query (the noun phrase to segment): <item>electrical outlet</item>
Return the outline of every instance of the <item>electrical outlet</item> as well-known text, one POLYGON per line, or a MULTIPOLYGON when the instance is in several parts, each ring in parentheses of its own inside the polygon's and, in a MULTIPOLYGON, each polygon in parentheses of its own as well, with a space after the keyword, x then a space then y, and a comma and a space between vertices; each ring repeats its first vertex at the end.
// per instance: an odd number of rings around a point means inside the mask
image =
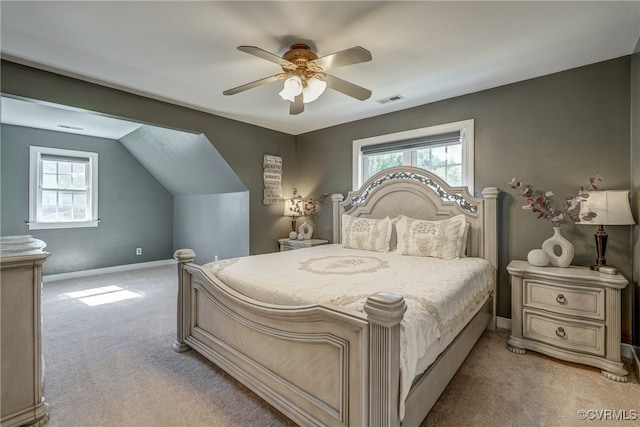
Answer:
POLYGON ((142 255, 142 248, 136 248, 136 254, 137 256, 142 255))

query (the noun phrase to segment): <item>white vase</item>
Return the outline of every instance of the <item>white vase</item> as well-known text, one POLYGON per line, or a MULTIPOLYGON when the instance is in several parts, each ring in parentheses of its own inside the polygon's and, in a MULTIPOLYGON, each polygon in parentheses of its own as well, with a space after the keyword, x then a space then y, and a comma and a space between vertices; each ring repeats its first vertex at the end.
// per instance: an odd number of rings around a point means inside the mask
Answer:
POLYGON ((554 234, 542 243, 542 249, 549 257, 549 261, 552 266, 563 267, 568 267, 572 262, 575 252, 575 246, 561 234, 561 227, 557 226, 553 226, 554 234), (559 248, 560 254, 556 254, 556 248, 559 248))
POLYGON ((303 236, 303 239, 306 240, 311 239, 311 238, 313 234, 313 227, 305 220, 298 230, 298 234, 303 236))

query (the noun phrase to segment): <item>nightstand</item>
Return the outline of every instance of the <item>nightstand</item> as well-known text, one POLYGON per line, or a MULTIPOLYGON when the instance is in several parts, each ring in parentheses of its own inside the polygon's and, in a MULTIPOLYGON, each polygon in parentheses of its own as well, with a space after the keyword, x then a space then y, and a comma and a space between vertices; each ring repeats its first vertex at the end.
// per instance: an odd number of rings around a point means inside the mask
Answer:
POLYGON ((599 367, 603 375, 609 379, 621 382, 627 382, 627 373, 621 361, 621 323, 620 292, 629 283, 623 276, 606 274, 583 267, 571 266, 567 268, 551 267, 535 267, 525 261, 513 261, 506 267, 511 276, 512 330, 508 343, 509 350, 517 354, 524 354, 527 349, 563 360, 599 367))
POLYGON ((287 238, 283 238, 278 240, 281 252, 285 251, 310 247, 327 244, 329 240, 318 239, 296 240, 291 239, 287 238))

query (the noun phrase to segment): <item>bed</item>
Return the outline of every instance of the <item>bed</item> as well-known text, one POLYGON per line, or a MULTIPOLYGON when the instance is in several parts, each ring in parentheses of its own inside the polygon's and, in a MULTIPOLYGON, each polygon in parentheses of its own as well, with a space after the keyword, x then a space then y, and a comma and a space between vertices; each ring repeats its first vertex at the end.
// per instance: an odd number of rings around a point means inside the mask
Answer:
POLYGON ((443 180, 420 168, 400 167, 384 170, 371 178, 357 191, 332 195, 333 244, 196 265, 194 251, 182 248, 174 253, 178 264, 178 304, 176 352, 193 348, 262 397, 275 408, 300 425, 415 426, 423 420, 484 330, 495 327, 497 245, 496 230, 498 189, 486 188, 481 199, 473 197, 464 187, 450 187, 443 180), (413 233, 422 227, 439 233, 441 244, 419 242, 413 233), (461 281, 462 271, 471 271, 459 289, 447 284, 461 281))

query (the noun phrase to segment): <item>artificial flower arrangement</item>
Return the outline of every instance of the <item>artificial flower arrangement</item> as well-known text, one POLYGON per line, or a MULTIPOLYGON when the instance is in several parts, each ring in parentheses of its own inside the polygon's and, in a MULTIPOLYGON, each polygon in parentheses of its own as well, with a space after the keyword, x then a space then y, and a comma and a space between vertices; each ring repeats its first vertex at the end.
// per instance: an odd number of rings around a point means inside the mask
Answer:
POLYGON ((540 218, 551 221, 556 225, 562 222, 565 218, 569 218, 572 222, 589 221, 598 215, 594 212, 585 213, 580 216, 580 202, 589 197, 589 191, 593 191, 598 190, 597 183, 601 182, 602 178, 598 175, 588 178, 586 186, 581 186, 576 195, 571 194, 565 195, 565 204, 563 210, 557 210, 551 206, 551 202, 550 198, 555 194, 551 191, 547 191, 543 193, 535 191, 530 185, 524 185, 520 180, 513 178, 509 183, 510 188, 518 191, 522 197, 526 200, 526 204, 522 206, 523 209, 530 210, 540 218))
POLYGON ((299 195, 297 188, 293 187, 293 195, 290 200, 290 204, 289 211, 296 216, 306 216, 308 217, 317 215, 319 211, 319 205, 328 197, 328 193, 324 193, 317 197, 306 199, 302 199, 302 196, 299 195))
POLYGON ((513 178, 509 183, 510 188, 519 192, 522 197, 526 200, 526 204, 522 206, 523 209, 530 210, 538 217, 552 222, 554 226, 554 235, 542 242, 542 249, 532 249, 527 256, 528 262, 533 265, 543 267, 550 264, 557 267, 568 267, 571 263, 575 253, 575 246, 560 234, 560 223, 567 218, 573 222, 590 221, 598 215, 594 212, 580 213, 580 203, 589 197, 589 191, 598 190, 597 183, 602 181, 601 176, 589 177, 586 186, 581 186, 576 195, 571 194, 565 195, 565 203, 562 210, 558 210, 552 207, 550 199, 555 193, 548 191, 543 193, 535 191, 530 185, 524 185, 520 180, 513 178), (556 247, 560 247, 560 254, 556 253, 556 247))
MULTIPOLYGON (((293 187, 293 194, 292 198, 286 201, 285 208, 285 215, 294 217, 301 216, 308 218, 317 215, 319 212, 319 205, 328 197, 328 193, 321 194, 320 196, 307 199, 303 199, 298 193, 297 189, 293 187), (286 214, 287 208, 290 215, 286 214)), ((296 233, 295 229, 295 218, 292 222, 292 230, 288 237, 291 239, 295 239, 302 240, 311 239, 313 232, 313 227, 305 220, 296 233)))

